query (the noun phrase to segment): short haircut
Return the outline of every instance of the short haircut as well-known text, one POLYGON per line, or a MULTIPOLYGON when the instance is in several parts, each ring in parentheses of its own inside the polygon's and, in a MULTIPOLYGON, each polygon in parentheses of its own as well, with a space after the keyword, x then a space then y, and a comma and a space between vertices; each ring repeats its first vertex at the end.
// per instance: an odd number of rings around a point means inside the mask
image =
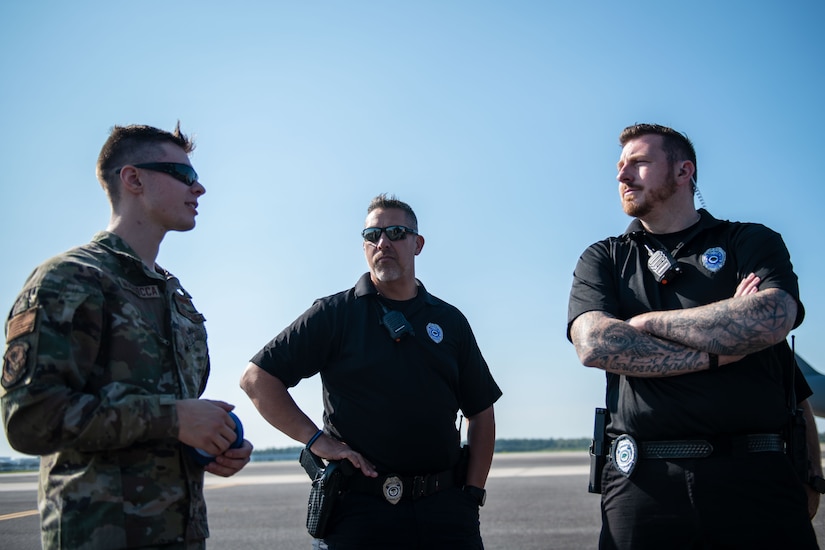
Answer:
POLYGON ((411 223, 413 229, 418 230, 418 223, 416 215, 410 205, 400 200, 394 195, 388 195, 385 192, 372 199, 367 209, 367 214, 368 214, 377 209, 399 209, 405 212, 411 223))
POLYGON ((172 133, 145 125, 114 126, 111 131, 99 154, 96 169, 97 178, 109 196, 113 206, 119 198, 119 177, 117 170, 125 165, 158 160, 154 157, 160 153, 160 147, 167 142, 180 147, 185 153, 190 154, 195 148, 194 142, 180 131, 180 120, 172 133))
POLYGON ((694 166, 694 182, 698 180, 698 170, 695 150, 693 145, 688 136, 669 127, 656 124, 641 123, 629 126, 622 131, 619 138, 620 145, 623 147, 630 140, 646 135, 657 135, 662 136, 662 147, 672 168, 680 160, 690 160, 694 166))

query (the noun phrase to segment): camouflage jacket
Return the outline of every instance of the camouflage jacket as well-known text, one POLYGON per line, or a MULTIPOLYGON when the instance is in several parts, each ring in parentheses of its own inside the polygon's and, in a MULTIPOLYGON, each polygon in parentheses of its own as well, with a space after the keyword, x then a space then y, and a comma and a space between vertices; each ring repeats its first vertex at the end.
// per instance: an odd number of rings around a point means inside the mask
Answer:
POLYGON ((65 252, 35 269, 14 304, 6 324, 7 349, 4 356, 0 402, 8 441, 22 453, 41 455, 39 494, 43 548, 124 548, 199 540, 208 536, 203 489, 203 469, 192 460, 177 439, 178 427, 175 400, 200 396, 210 371, 203 316, 194 308, 190 296, 175 277, 159 268, 157 273, 146 268, 133 250, 116 234, 101 232, 88 244, 65 252))

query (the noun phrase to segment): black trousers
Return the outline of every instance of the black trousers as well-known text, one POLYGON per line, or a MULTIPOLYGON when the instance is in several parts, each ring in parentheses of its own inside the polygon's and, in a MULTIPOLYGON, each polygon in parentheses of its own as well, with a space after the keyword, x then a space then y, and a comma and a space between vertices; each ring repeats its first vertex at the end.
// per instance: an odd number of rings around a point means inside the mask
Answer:
POLYGON ((615 469, 610 460, 603 471, 602 514, 603 522, 599 547, 604 550, 625 549, 775 549, 779 548, 818 549, 815 532, 808 517, 806 493, 785 454, 777 452, 763 452, 730 457, 673 460, 641 459, 629 479, 615 469))
POLYGON ((415 500, 403 499, 396 504, 391 504, 380 496, 351 492, 345 494, 337 502, 331 518, 330 530, 324 541, 330 550, 368 550, 372 549, 417 550, 484 550, 480 534, 479 507, 473 498, 456 487, 415 500))

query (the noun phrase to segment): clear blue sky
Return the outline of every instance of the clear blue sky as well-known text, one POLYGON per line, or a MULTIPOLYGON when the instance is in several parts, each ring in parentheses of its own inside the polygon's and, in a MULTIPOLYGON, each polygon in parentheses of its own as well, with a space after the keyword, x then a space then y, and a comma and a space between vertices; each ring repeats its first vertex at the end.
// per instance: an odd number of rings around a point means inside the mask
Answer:
MULTIPOLYGON (((603 401, 603 373, 581 366, 565 336, 567 299, 576 259, 591 242, 622 232, 630 220, 621 211, 615 178, 619 131, 633 122, 658 122, 686 132, 698 148, 699 186, 710 211, 719 218, 763 222, 783 234, 799 276, 808 318, 795 332, 798 353, 825 371, 825 295, 818 289, 825 273, 823 152, 825 148, 823 2, 700 1, 678 4, 656 1, 445 1, 337 2, 109 2, 6 2, 0 5, 0 215, 0 307, 5 315, 30 271, 44 259, 86 241, 109 221, 108 203, 94 176, 95 160, 112 124, 144 123, 171 129, 177 120, 199 141, 192 160, 206 187, 195 231, 167 236, 158 262, 178 276, 206 317, 214 370, 205 396, 233 402, 257 448, 294 444, 264 422, 238 387, 239 374, 256 351, 320 297, 351 287, 366 268, 359 234, 370 198, 381 192, 395 193, 415 208, 427 243, 417 262, 417 274, 432 293, 458 306, 467 316, 504 395, 496 407, 499 438, 586 437, 592 433, 592 409, 603 401)), ((299 405, 320 423, 320 383, 311 379, 293 391, 299 405)), ((14 454, 0 437, 0 455, 14 454)))

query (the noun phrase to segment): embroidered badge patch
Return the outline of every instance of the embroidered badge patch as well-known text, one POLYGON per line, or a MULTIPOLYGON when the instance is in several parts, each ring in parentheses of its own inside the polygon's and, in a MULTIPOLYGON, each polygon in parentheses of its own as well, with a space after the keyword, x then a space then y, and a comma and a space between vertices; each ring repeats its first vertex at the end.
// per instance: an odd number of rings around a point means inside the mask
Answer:
POLYGON ((704 267, 710 272, 715 273, 719 271, 724 267, 726 260, 726 252, 721 248, 715 247, 707 250, 702 256, 701 260, 704 267))
POLYGON ((175 293, 174 295, 174 299, 179 313, 194 323, 205 323, 205 317, 195 309, 194 305, 190 297, 175 293))
POLYGON ((438 324, 434 323, 429 323, 426 327, 427 332, 429 336, 436 344, 440 343, 443 339, 443 332, 441 328, 438 324))
POLYGON ((12 342, 7 349, 4 358, 3 369, 1 382, 3 387, 8 389, 17 384, 23 377, 26 373, 26 369, 29 346, 28 342, 12 342))
POLYGON ((7 332, 7 341, 10 342, 21 336, 31 333, 34 329, 36 325, 37 308, 31 308, 12 317, 8 323, 7 332))

